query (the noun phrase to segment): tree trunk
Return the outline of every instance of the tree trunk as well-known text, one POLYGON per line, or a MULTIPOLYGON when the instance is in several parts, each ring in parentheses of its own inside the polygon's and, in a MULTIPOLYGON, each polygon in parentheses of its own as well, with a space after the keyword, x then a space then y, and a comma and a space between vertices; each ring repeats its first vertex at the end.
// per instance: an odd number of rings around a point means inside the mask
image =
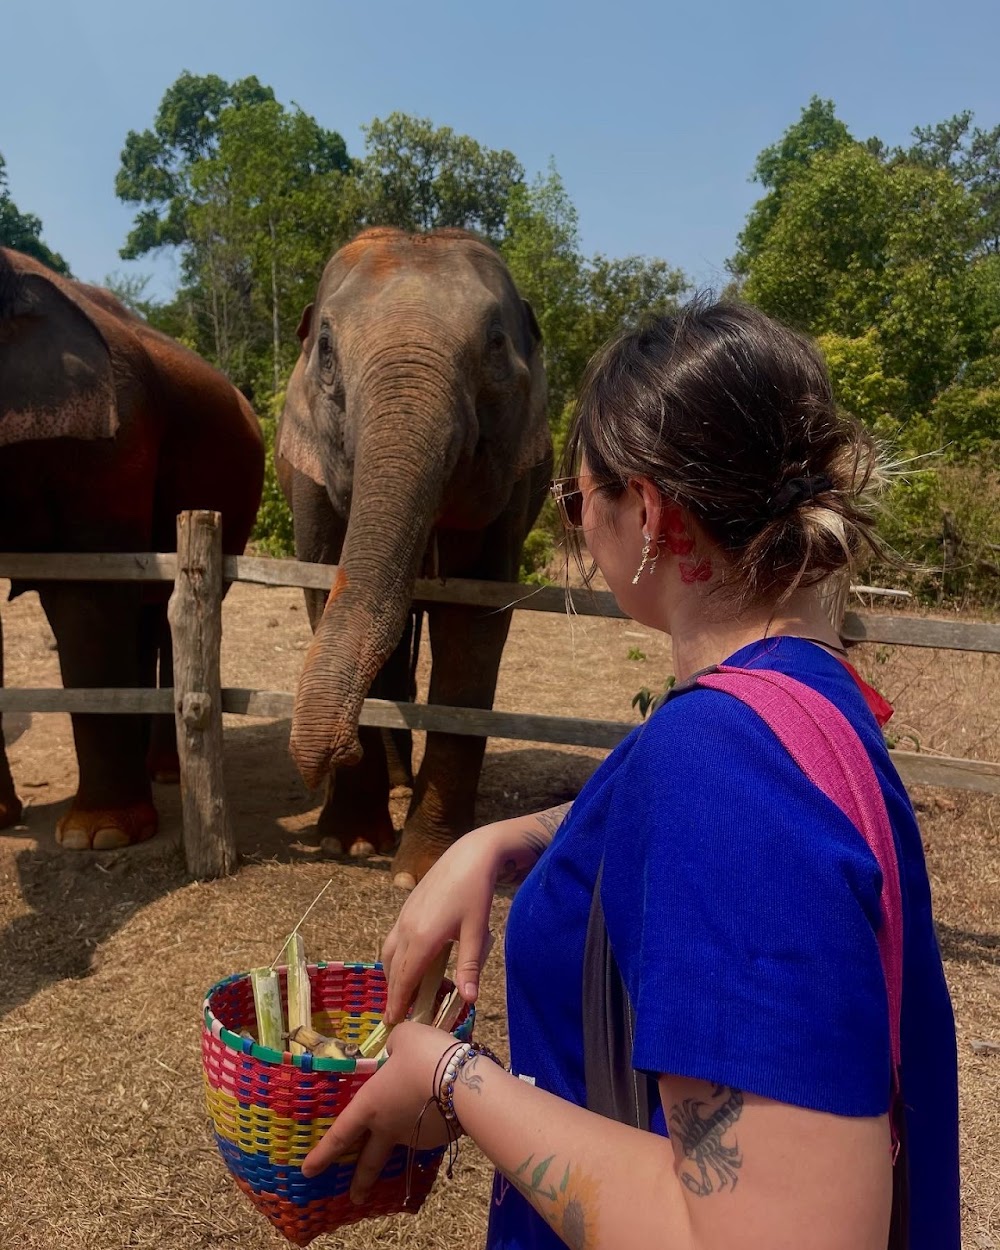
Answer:
POLYGON ((272 325, 273 374, 273 392, 277 396, 281 385, 280 354, 280 328, 277 281, 276 232, 273 217, 269 217, 269 226, 271 241, 271 265, 272 325))

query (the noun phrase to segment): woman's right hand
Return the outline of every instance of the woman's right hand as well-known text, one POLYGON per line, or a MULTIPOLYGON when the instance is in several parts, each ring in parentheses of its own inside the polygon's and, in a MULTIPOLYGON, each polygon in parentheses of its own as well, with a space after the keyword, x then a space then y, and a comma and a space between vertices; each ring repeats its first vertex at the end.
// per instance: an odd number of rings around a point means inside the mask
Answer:
POLYGON ((410 894, 383 946, 382 959, 389 988, 384 1018, 389 1025, 403 1020, 429 964, 447 943, 458 940, 455 980, 464 1001, 474 1003, 478 994, 480 973, 494 941, 489 929, 490 909, 500 873, 507 883, 523 878, 548 844, 570 805, 542 813, 506 820, 474 830, 459 838, 438 860, 410 894))

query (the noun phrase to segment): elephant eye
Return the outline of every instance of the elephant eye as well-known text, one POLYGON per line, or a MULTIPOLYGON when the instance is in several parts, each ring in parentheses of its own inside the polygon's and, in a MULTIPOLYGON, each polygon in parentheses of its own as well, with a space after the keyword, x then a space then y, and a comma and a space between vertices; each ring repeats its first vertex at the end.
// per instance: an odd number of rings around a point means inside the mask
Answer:
POLYGON ((504 330, 499 325, 494 325, 489 330, 487 336, 487 346, 492 351, 498 351, 502 349, 506 346, 507 339, 504 330))
POLYGON ((324 325, 321 329, 318 340, 318 358, 320 370, 324 377, 329 378, 333 375, 336 364, 336 358, 332 335, 328 326, 324 325))

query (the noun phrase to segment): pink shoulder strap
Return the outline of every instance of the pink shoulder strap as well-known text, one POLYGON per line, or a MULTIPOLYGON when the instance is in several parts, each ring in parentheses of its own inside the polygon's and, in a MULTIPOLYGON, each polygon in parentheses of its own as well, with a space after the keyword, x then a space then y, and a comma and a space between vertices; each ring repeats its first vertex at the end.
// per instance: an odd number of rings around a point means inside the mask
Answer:
MULTIPOLYGON (((823 792, 843 811, 867 842, 881 869, 883 922, 877 936, 887 991, 894 1095, 899 1095, 900 1021, 902 990, 902 903, 899 869, 889 816, 871 760, 855 730, 832 702, 800 681, 773 671, 722 667, 697 679, 697 685, 723 691, 745 703, 769 726, 809 780, 823 792)), ((894 1144, 898 1141, 895 1122, 893 1128, 894 1144)))

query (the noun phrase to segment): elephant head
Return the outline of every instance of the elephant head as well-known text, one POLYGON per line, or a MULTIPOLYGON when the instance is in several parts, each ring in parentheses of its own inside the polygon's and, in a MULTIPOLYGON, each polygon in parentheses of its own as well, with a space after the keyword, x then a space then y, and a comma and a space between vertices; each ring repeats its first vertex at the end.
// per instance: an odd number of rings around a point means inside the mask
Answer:
POLYGON ((521 300, 500 257, 488 246, 462 230, 441 230, 421 236, 379 228, 365 232, 331 258, 300 327, 302 352, 290 381, 276 455, 324 487, 338 515, 349 519, 337 575, 307 658, 296 698, 290 749, 307 784, 315 785, 329 768, 356 763, 362 755, 357 729, 361 706, 374 678, 401 638, 417 576, 434 529, 483 530, 503 512, 519 479, 546 457, 549 447, 539 329, 529 306, 521 300))

